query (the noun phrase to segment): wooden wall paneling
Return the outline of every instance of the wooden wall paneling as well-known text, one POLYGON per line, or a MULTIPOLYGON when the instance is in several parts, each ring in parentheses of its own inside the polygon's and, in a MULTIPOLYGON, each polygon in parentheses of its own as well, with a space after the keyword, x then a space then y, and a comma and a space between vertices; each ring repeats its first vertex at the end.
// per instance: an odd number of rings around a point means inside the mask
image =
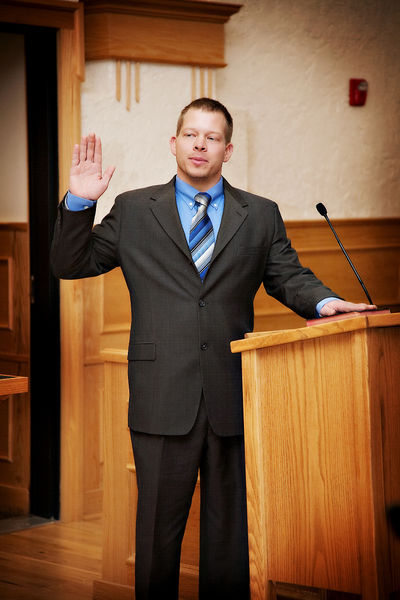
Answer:
MULTIPOLYGON (((30 298, 29 279, 29 238, 27 224, 23 223, 0 224, 0 269, 1 277, 0 288, 1 317, 0 328, 0 373, 25 376, 29 375, 28 355, 29 351, 30 298)), ((30 449, 30 410, 29 393, 10 394, 0 400, 0 512, 8 515, 29 513, 30 449)))
POLYGON ((96 519, 102 516, 103 492, 103 468, 104 454, 103 449, 104 441, 103 437, 104 425, 103 411, 104 393, 104 383, 103 379, 104 367, 103 362, 88 363, 85 360, 84 376, 83 441, 83 455, 81 459, 83 463, 83 519, 96 519))
POLYGON ((126 333, 130 331, 131 319, 130 299, 129 294, 121 269, 119 268, 106 274, 103 279, 103 296, 104 300, 103 311, 103 333, 104 339, 103 344, 107 344, 107 346, 103 345, 102 347, 125 347, 128 341, 126 333), (124 345, 115 344, 118 338, 120 336, 119 342, 124 345), (114 342, 112 346, 110 346, 110 342, 114 342), (118 302, 115 301, 118 297, 118 302))
MULTIPOLYGON (((127 421, 128 403, 129 394, 128 389, 126 351, 119 350, 103 354, 105 377, 104 410, 104 485, 103 508, 104 514, 103 537, 103 557, 102 580, 114 587, 133 585, 133 565, 130 559, 134 553, 134 535, 135 523, 133 515, 136 503, 134 497, 132 475, 127 467, 133 460, 127 421)), ((96 598, 98 584, 94 582, 94 597, 96 598)), ((117 597, 113 592, 112 598, 117 597)))
MULTIPOLYGON (((29 275, 28 229, 26 224, 19 223, 15 224, 0 224, 0 271, 2 275, 2 289, 1 294, 2 306, 0 312, 2 316, 0 326, 1 337, 0 342, 0 356, 7 358, 12 356, 19 360, 27 361, 29 348, 29 329, 30 293, 28 285, 29 275)), ((21 374, 12 372, 11 374, 21 374)))
POLYGON ((83 308, 83 374, 84 386, 83 435, 83 518, 90 519, 98 517, 102 510, 103 494, 103 472, 104 420, 104 365, 101 351, 113 341, 116 348, 127 348, 127 339, 129 335, 130 319, 129 299, 126 288, 123 283, 120 268, 115 270, 103 276, 82 280, 83 308), (116 302, 116 298, 124 298, 123 302, 116 302), (116 289, 115 281, 120 282, 116 289))
POLYGON ((83 343, 84 363, 83 370, 84 388, 83 437, 83 511, 83 518, 88 519, 97 518, 102 513, 103 486, 103 427, 104 375, 103 361, 100 355, 100 346, 103 318, 103 286, 102 277, 90 278, 82 281, 83 305, 83 343))
POLYGON ((215 2, 207 2, 176 0, 167 3, 153 0, 128 2, 123 0, 112 2, 106 2, 102 0, 85 0, 86 60, 114 58, 144 62, 151 62, 175 64, 183 64, 219 67, 225 66, 224 57, 224 23, 240 9, 240 5, 215 2), (194 29, 203 42, 201 57, 192 43, 194 29))
POLYGON ((0 328, 11 330, 13 323, 13 302, 12 291, 13 265, 12 257, 8 256, 0 256, 0 328))
POLYGON ((12 460, 12 399, 10 395, 0 397, 0 461, 11 462, 12 460))
MULTIPOLYGON (((381 219, 360 219, 338 220, 334 225, 344 245, 363 280, 374 302, 382 307, 387 307, 395 311, 400 309, 400 273, 398 267, 400 260, 400 218, 383 218, 381 219)), ((325 221, 296 221, 286 223, 287 233, 298 253, 301 263, 309 268, 329 287, 346 299, 358 302, 366 301, 365 295, 355 276, 325 221)), ((267 296, 262 287, 255 297, 255 331, 300 327, 305 321, 272 298, 267 296)))

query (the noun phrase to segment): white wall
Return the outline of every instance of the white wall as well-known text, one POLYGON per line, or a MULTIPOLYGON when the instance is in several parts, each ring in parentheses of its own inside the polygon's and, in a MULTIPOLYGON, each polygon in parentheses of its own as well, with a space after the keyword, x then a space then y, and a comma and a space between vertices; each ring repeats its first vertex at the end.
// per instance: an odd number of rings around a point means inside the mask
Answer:
POLYGON ((24 43, 23 35, 4 33, 0 33, 0 193, 0 222, 28 222, 28 199, 27 126, 25 72, 24 43))
POLYGON ((399 137, 400 117, 400 3, 396 0, 243 0, 244 7, 226 24, 226 52, 227 68, 218 72, 217 83, 220 99, 233 107, 248 108, 249 162, 248 184, 250 190, 267 195, 278 201, 286 219, 319 218, 314 209, 316 202, 325 202, 331 216, 347 217, 389 216, 400 215, 399 137), (365 107, 350 107, 348 101, 348 84, 351 77, 367 79, 370 87, 365 107))
MULTIPOLYGON (((400 2, 393 0, 242 0, 243 8, 226 24, 226 68, 217 71, 215 96, 227 105, 234 117, 234 155, 223 172, 233 184, 278 201, 285 219, 319 219, 314 206, 319 200, 325 203, 331 217, 340 218, 400 215, 399 149, 400 93, 400 2), (365 107, 350 107, 348 103, 348 85, 350 77, 365 77, 369 83, 368 99, 365 107)), ((94 130, 103 137, 106 164, 113 163, 118 167, 111 186, 98 210, 98 219, 108 210, 116 194, 127 189, 167 181, 174 172, 174 162, 169 153, 168 141, 175 129, 176 118, 181 108, 191 100, 191 72, 190 67, 149 64, 141 67, 141 100, 127 111, 124 105, 124 89, 120 104, 115 97, 115 62, 100 61, 86 64, 86 79, 82 89, 82 132, 94 130)), ((194 43, 201 44, 194 36, 194 43)))

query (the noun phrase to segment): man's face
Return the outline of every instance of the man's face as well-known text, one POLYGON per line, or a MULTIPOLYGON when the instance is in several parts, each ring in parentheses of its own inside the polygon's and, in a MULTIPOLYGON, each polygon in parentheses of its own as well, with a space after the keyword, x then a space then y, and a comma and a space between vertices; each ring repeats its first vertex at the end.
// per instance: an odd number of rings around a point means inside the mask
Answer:
POLYGON ((189 109, 184 117, 181 129, 178 135, 171 138, 170 145, 172 154, 176 157, 177 165, 177 174, 184 181, 200 191, 205 191, 217 183, 221 176, 223 162, 228 162, 233 150, 233 145, 225 141, 225 130, 226 124, 224 115, 219 112, 211 112, 199 109, 189 109))

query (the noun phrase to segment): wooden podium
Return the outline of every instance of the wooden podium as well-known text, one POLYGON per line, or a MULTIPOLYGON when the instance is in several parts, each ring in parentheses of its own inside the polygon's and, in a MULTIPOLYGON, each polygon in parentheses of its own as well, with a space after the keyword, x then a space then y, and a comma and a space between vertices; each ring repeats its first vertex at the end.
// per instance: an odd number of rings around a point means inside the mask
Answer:
POLYGON ((386 600, 400 597, 400 543, 390 528, 386 516, 386 508, 400 500, 400 314, 358 316, 351 319, 318 324, 312 327, 260 334, 250 334, 246 339, 232 342, 232 352, 242 352, 247 490, 250 558, 251 600, 265 600, 274 596, 275 582, 359 595, 364 600, 386 600))

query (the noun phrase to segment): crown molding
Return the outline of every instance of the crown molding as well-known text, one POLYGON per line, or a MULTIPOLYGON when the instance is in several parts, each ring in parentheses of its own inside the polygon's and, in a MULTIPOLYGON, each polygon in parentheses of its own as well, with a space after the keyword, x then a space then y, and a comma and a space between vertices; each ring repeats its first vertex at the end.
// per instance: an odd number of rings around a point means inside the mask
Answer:
POLYGON ((0 21, 8 23, 49 27, 64 29, 74 29, 74 16, 80 5, 78 2, 63 0, 1 0, 0 7, 0 21))
POLYGON ((240 10, 241 5, 203 0, 171 0, 167 2, 158 0, 84 0, 85 18, 85 52, 86 60, 114 59, 141 62, 153 62, 199 66, 214 68, 225 66, 224 53, 224 25, 230 17, 240 10), (201 39, 201 45, 192 41, 201 39))
POLYGON ((155 0, 84 0, 85 14, 105 13, 109 13, 153 17, 181 20, 197 21, 218 23, 223 24, 228 21, 231 16, 239 11, 241 7, 241 4, 218 2, 202 0, 155 0))

